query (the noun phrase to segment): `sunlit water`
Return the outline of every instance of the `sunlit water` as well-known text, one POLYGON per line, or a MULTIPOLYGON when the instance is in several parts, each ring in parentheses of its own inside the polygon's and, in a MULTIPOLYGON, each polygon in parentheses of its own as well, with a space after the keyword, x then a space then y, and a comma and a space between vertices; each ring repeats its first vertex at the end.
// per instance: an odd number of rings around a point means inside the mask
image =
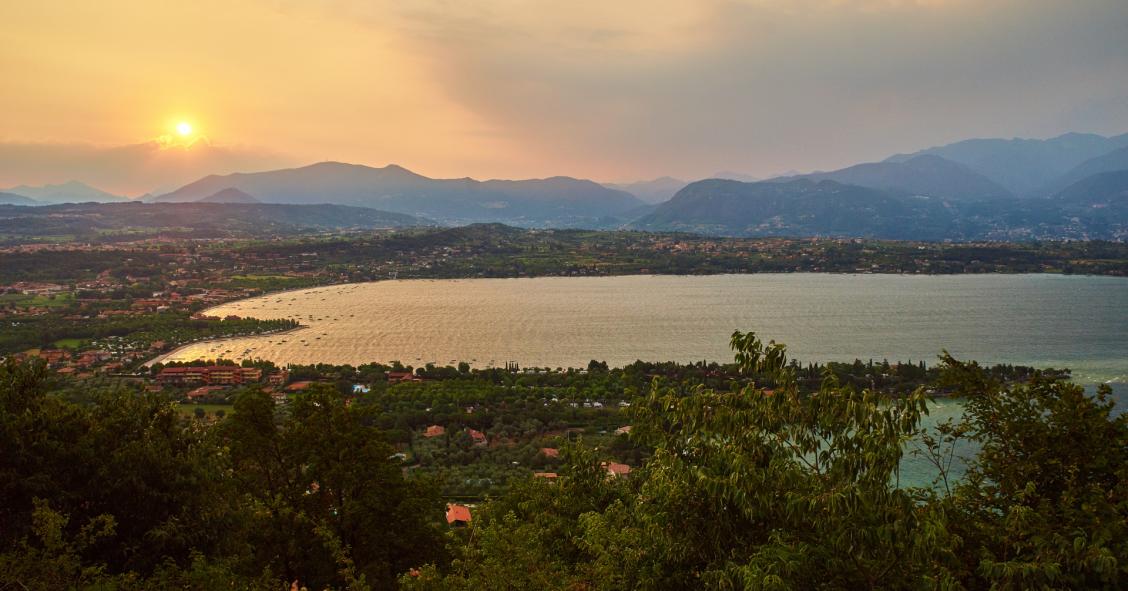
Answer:
POLYGON ((171 359, 260 357, 280 363, 358 363, 398 360, 414 365, 468 361, 479 367, 517 361, 523 366, 580 366, 595 358, 617 367, 635 360, 729 360, 728 337, 734 329, 749 330, 787 344, 793 358, 816 361, 867 359, 934 361, 942 349, 982 362, 1071 367, 1078 382, 1128 382, 1128 280, 1123 278, 1043 275, 987 275, 927 276, 799 274, 442 280, 403 280, 325 287, 248 299, 213 308, 209 314, 296 319, 307 327, 290 333, 195 344, 172 353, 171 359))
MULTIPOLYGON (((483 367, 515 361, 524 366, 553 367, 584 366, 593 358, 618 367, 638 359, 658 361, 730 360, 728 338, 734 329, 750 330, 788 345, 791 356, 805 361, 906 360, 933 362, 943 348, 962 358, 984 362, 1072 368, 1075 381, 1086 384, 1113 383, 1120 410, 1128 409, 1128 279, 1106 277, 1034 275, 901 276, 887 275, 760 274, 756 275, 442 280, 409 280, 335 286, 271 295, 227 304, 210 310, 209 314, 298 319, 305 327, 289 333, 194 344, 173 352, 168 359, 227 358, 263 358, 279 363, 351 363, 402 361, 408 365, 468 363, 483 367)), ((910 454, 902 467, 901 484, 926 485, 936 471, 910 454)), ((938 400, 926 425, 963 413, 959 400, 938 400)), ((975 451, 964 445, 960 453, 969 456, 975 451)))

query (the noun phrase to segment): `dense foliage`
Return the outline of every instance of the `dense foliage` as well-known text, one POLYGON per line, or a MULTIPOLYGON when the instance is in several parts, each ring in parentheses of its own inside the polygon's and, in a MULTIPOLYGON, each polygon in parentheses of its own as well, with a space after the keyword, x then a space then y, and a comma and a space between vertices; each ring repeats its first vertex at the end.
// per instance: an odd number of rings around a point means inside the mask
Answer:
POLYGON ((733 341, 741 368, 775 378, 731 393, 702 388, 685 394, 657 385, 635 407, 635 435, 655 448, 646 467, 628 479, 608 478, 589 450, 573 449, 554 484, 532 479, 488 507, 467 538, 453 545, 455 560, 402 579, 406 587, 422 589, 530 588, 573 589, 720 589, 1119 588, 1128 576, 1125 521, 1128 516, 1128 419, 1112 416, 1105 390, 1092 399, 1079 387, 1039 372, 1024 384, 1006 386, 975 365, 946 359, 949 382, 970 398, 966 423, 946 427, 978 442, 983 449, 967 479, 951 494, 895 486, 904 441, 917 433, 926 402, 921 391, 897 400, 841 383, 830 373, 817 393, 802 393, 780 346, 764 344, 751 335, 736 334, 733 341))
MULTIPOLYGON (((939 386, 966 396, 966 416, 922 438, 929 451, 940 459, 956 439, 969 439, 979 451, 962 479, 946 487, 915 489, 898 486, 898 468, 908 439, 921 439, 926 389, 876 388, 854 370, 911 382, 930 372, 916 365, 835 364, 810 388, 815 369, 790 362, 782 346, 739 332, 733 336, 739 379, 718 379, 716 366, 683 366, 674 380, 664 376, 662 363, 610 371, 593 362, 586 373, 517 375, 498 371, 475 376, 491 388, 460 380, 397 384, 355 398, 333 384, 314 385, 283 407, 253 387, 240 392, 227 418, 211 423, 184 416, 157 394, 108 388, 76 402, 49 392, 50 378, 41 366, 7 362, 0 372, 0 589, 284 589, 295 581, 311 589, 588 589, 1119 588, 1128 583, 1128 418, 1114 414, 1105 388, 1091 396, 1058 374, 982 368, 946 357, 939 386), (566 405, 544 415, 548 397, 575 386, 577 399, 612 399, 630 390, 632 403, 610 415, 633 423, 626 447, 636 469, 614 478, 602 463, 614 454, 584 443, 562 445, 554 479, 513 477, 507 492, 477 507, 470 527, 443 532, 441 485, 420 469, 407 479, 391 441, 423 424, 418 406, 434 409, 451 425, 477 426, 513 436, 588 409, 566 405), (491 411, 466 413, 466 404, 481 404, 491 411)), ((409 436, 404 444, 436 465, 457 462, 456 454, 518 453, 476 448, 455 437, 422 443, 409 436)), ((347 370, 373 376, 385 368, 367 366, 347 370)), ((468 369, 423 368, 418 373, 464 372, 468 369)))

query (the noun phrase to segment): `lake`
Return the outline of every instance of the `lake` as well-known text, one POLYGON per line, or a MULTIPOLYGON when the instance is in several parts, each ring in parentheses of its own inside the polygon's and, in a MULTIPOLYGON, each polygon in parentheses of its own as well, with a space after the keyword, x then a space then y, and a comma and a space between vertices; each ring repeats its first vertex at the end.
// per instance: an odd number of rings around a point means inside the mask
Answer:
POLYGON ((809 361, 922 360, 932 363, 943 348, 958 357, 986 362, 1072 368, 1079 383, 1128 382, 1128 278, 1046 275, 975 275, 929 276, 819 274, 754 274, 705 276, 632 276, 589 278, 402 280, 332 286, 276 294, 229 303, 209 310, 208 314, 297 319, 306 327, 287 333, 200 343, 181 348, 165 358, 169 360, 266 358, 277 363, 350 363, 401 361, 416 366, 429 362, 443 365, 465 360, 479 367, 504 365, 507 360, 538 367, 584 366, 593 358, 618 367, 638 359, 653 361, 732 360, 727 340, 734 329, 756 331, 761 337, 787 343, 791 357, 809 361))

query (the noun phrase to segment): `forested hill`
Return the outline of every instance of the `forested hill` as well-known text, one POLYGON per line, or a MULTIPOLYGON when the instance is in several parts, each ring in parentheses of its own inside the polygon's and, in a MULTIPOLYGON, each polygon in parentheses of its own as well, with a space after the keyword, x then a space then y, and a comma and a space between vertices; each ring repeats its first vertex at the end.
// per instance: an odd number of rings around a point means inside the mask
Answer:
MULTIPOLYGON (((724 236, 798 236, 861 237, 900 240, 967 241, 980 240, 1016 241, 1031 240, 1128 240, 1128 213, 1121 209, 1095 208, 1080 195, 1069 199, 1007 198, 958 199, 920 194, 918 190, 867 187, 814 178, 749 183, 715 179, 693 182, 653 211, 628 225, 632 228, 651 231, 685 231, 724 236)), ((868 183, 901 182, 897 177, 868 172, 864 175, 851 173, 850 177, 865 176, 868 183)))

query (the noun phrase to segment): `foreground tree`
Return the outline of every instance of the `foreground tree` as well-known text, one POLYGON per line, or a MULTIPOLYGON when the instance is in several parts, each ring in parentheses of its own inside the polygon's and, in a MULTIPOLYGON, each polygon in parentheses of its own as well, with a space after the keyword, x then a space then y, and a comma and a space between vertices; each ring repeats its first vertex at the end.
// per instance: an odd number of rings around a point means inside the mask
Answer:
POLYGON ((1025 384, 1002 385, 974 363, 963 363, 946 356, 949 383, 967 400, 965 424, 961 428, 982 448, 949 503, 957 516, 951 529, 965 539, 964 560, 972 584, 1002 589, 1055 588, 1119 588, 1128 583, 1128 414, 1115 415, 1108 386, 1102 385, 1092 397, 1082 387, 1039 372, 1025 384))
POLYGON ((296 580, 313 588, 344 585, 355 589, 389 587, 398 575, 414 566, 438 559, 442 548, 440 531, 435 525, 441 521, 443 505, 434 488, 405 480, 393 450, 370 424, 362 409, 351 408, 334 388, 317 386, 294 400, 285 418, 278 417, 273 400, 261 391, 251 390, 237 400, 234 415, 223 423, 223 435, 229 447, 238 488, 249 503, 253 520, 248 541, 253 549, 255 563, 291 581, 296 580))
POLYGON ((469 588, 494 581, 491 569, 500 562, 491 549, 522 560, 513 570, 539 565, 550 588, 652 589, 740 588, 913 588, 954 586, 948 565, 954 560, 943 514, 919 502, 920 496, 894 486, 903 444, 916 431, 926 403, 922 393, 892 401, 874 392, 840 385, 830 376, 816 393, 800 393, 783 345, 765 344, 752 334, 735 333, 732 342, 741 369, 768 382, 769 390, 755 383, 733 391, 721 392, 697 388, 685 393, 656 383, 647 396, 635 402, 632 437, 654 448, 653 458, 627 482, 611 481, 587 453, 574 454, 557 485, 531 483, 492 507, 452 572, 427 571, 410 583, 423 588, 469 588), (526 548, 512 547, 516 539, 526 548))

